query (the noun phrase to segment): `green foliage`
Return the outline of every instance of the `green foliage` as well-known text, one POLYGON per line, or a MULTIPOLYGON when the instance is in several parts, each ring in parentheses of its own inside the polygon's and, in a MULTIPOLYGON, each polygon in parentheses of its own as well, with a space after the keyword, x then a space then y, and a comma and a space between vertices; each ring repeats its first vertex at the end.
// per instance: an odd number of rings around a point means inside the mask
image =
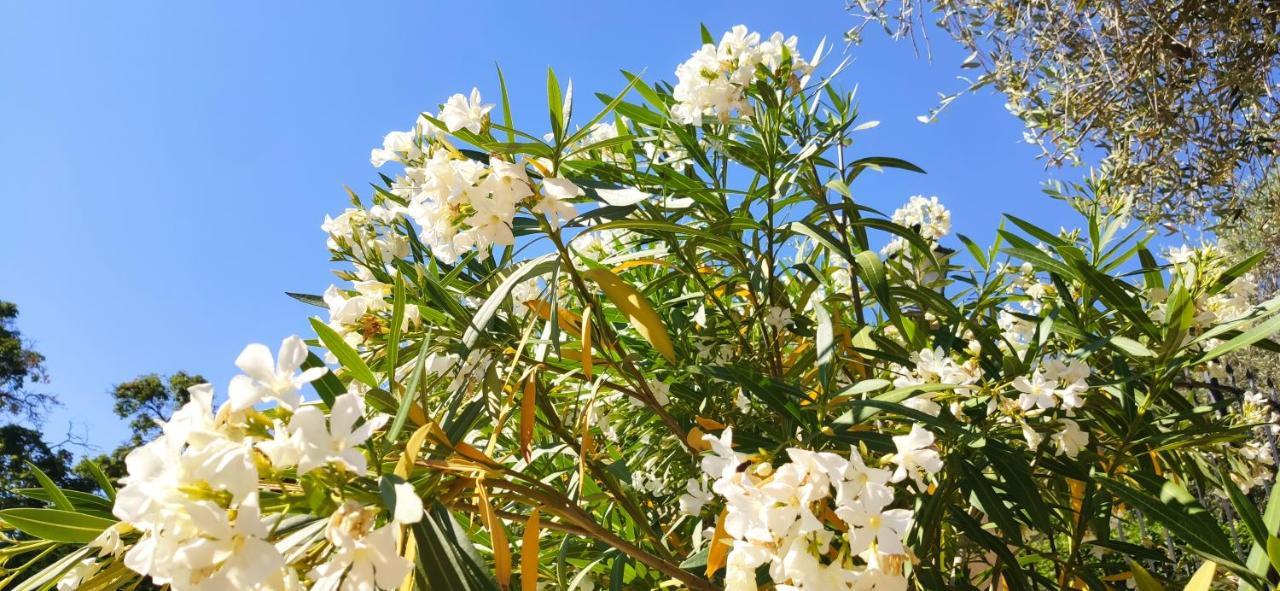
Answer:
POLYGON ((31 385, 47 381, 47 375, 43 364, 44 356, 32 349, 15 325, 19 313, 17 305, 10 302, 0 301, 0 413, 23 416, 34 421, 55 400, 51 395, 30 390, 31 385))

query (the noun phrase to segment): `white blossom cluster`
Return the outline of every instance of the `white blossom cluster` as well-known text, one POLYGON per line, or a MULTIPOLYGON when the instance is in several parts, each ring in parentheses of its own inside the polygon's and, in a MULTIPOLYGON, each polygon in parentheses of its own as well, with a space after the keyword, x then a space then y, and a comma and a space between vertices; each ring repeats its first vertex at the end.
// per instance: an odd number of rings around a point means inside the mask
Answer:
MULTIPOLYGON (((557 226, 578 215, 569 201, 583 195, 583 191, 569 180, 554 176, 543 162, 509 162, 492 155, 487 164, 465 156, 447 142, 434 122, 422 116, 412 131, 393 131, 385 137, 383 148, 372 150, 371 161, 376 167, 392 161, 404 164, 404 173, 395 179, 390 192, 405 201, 407 205, 392 205, 385 210, 388 216, 405 216, 413 220, 421 231, 419 237, 439 260, 452 265, 464 253, 477 248, 483 257, 492 245, 510 246, 515 243, 512 228, 515 215, 522 206, 545 216, 551 224, 557 226), (527 173, 530 165, 539 170, 540 178, 537 182, 527 173)), ((436 118, 449 132, 467 131, 478 134, 485 130, 491 105, 482 103, 478 90, 473 89, 469 97, 458 94, 448 100, 436 118)), ((335 238, 345 238, 342 225, 326 222, 325 230, 335 238)), ((611 132, 605 126, 592 130, 592 137, 607 138, 611 132)))
POLYGON ((705 115, 714 117, 725 124, 735 112, 745 117, 751 117, 752 108, 746 93, 759 74, 758 68, 762 66, 770 73, 776 75, 785 71, 803 80, 811 74, 814 66, 797 54, 797 37, 787 38, 776 32, 766 40, 759 33, 749 31, 744 25, 738 25, 725 34, 717 45, 706 43, 676 69, 677 82, 672 93, 677 103, 671 107, 672 117, 681 124, 700 125, 705 115))
MULTIPOLYGON (((323 367, 300 371, 308 351, 297 336, 285 339, 275 360, 263 344, 248 345, 236 361, 243 373, 231 381, 229 400, 214 411, 212 386, 205 384, 190 388, 191 400, 161 425, 163 435, 131 452, 126 459, 127 472, 112 509, 116 517, 141 534, 125 554, 124 563, 129 568, 175 590, 316 590, 395 589, 409 572, 412 563, 398 555, 391 522, 412 523, 422 518, 422 502, 407 484, 397 486, 396 512, 385 526, 375 527, 380 509, 348 501, 330 518, 325 533, 329 548, 309 559, 314 568, 302 574, 291 561, 290 544, 271 541, 271 532, 286 515, 262 516, 260 490, 267 480, 291 469, 298 477, 322 468, 357 477, 367 476, 367 461, 360 447, 387 419, 386 415, 365 416, 363 396, 352 391, 337 397, 328 416, 315 404, 304 404, 299 388, 323 375, 323 367), (274 403, 274 421, 256 407, 265 401, 274 403)), ((98 543, 105 550, 120 551, 119 528, 110 528, 115 540, 98 543)), ((92 571, 92 562, 67 576, 74 578, 92 571)))
POLYGON ((711 495, 700 481, 691 480, 679 502, 683 510, 693 513, 717 496, 725 505, 721 526, 727 539, 714 538, 711 542, 731 544, 726 560, 725 587, 727 591, 756 590, 756 570, 765 564, 777 589, 790 591, 852 589, 906 589, 906 579, 900 569, 907 552, 903 542, 914 520, 912 510, 892 507, 896 498, 893 484, 910 480, 922 492, 926 487, 924 478, 941 470, 943 462, 933 446, 934 436, 917 423, 908 434, 892 437, 897 451, 883 459, 896 467, 892 470, 868 465, 856 448, 848 456, 791 448, 786 451, 788 461, 776 467, 733 449, 733 428, 726 428, 720 436, 703 436, 712 450, 701 460, 701 469, 711 483, 711 495))
MULTIPOLYGON (((896 210, 892 215, 892 221, 902 226, 915 229, 924 240, 932 246, 936 246, 940 240, 951 231, 951 212, 941 204, 937 196, 927 198, 921 195, 916 195, 909 198, 908 202, 896 210)), ((903 251, 907 245, 906 239, 900 236, 896 236, 880 250, 882 255, 893 255, 903 251)))

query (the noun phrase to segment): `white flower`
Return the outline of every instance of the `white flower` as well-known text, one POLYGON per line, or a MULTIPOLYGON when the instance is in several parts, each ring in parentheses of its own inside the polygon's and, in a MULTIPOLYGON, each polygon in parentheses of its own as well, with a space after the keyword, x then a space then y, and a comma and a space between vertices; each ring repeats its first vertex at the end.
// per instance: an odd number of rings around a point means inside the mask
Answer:
POLYGON ((103 530, 89 545, 90 548, 99 548, 98 557, 115 556, 117 557, 126 549, 121 539, 121 528, 129 526, 122 522, 118 523, 103 530))
POLYGON ((897 449, 891 460, 898 465, 892 476, 892 482, 900 482, 909 476, 914 479, 918 488, 924 489, 923 474, 934 474, 942 469, 943 463, 937 451, 930 448, 935 439, 933 434, 918 424, 913 424, 911 431, 906 435, 891 437, 897 449))
POLYGON ((480 94, 477 88, 473 88, 469 98, 461 94, 454 94, 447 101, 440 112, 438 117, 446 126, 450 132, 456 132, 463 128, 475 133, 480 133, 486 116, 493 107, 493 104, 482 104, 480 94))
POLYGON ((289 430, 282 421, 276 420, 272 431, 273 439, 258 442, 256 446, 268 458, 272 465, 279 469, 283 469, 296 466, 301 459, 305 442, 303 438, 305 434, 300 430, 289 430))
POLYGON ((397 589, 413 568, 412 562, 398 555, 393 525, 373 529, 376 511, 362 507, 349 500, 331 517, 326 530, 326 537, 335 549, 328 561, 316 567, 310 574, 315 581, 311 591, 368 591, 397 589))
POLYGON ((767 311, 764 320, 765 324, 771 327, 776 331, 780 332, 793 324, 792 315, 790 310, 786 308, 775 306, 771 306, 767 311))
POLYGON ((372 149, 370 158, 371 164, 375 167, 380 167, 390 161, 397 161, 401 162, 416 158, 422 154, 417 145, 414 131, 392 131, 384 137, 382 149, 372 149))
POLYGON ((850 528, 849 533, 850 553, 860 554, 875 542, 880 551, 890 554, 904 554, 903 541, 912 524, 913 512, 905 509, 885 509, 893 500, 893 490, 879 483, 868 487, 854 503, 837 508, 835 512, 850 528))
POLYGON ((1057 404, 1057 400, 1054 395, 1054 383, 1046 380, 1044 373, 1040 371, 1034 371, 1029 381, 1025 376, 1018 376, 1013 382, 1013 387, 1022 393, 1019 397, 1019 404, 1023 411, 1029 411, 1035 408, 1044 409, 1054 408, 1057 404))
POLYGON ((56 587, 57 591, 73 591, 80 588, 85 579, 94 575, 99 570, 100 565, 96 563, 95 558, 88 558, 79 562, 58 581, 56 587))
POLYGON ((670 401, 670 385, 657 379, 648 379, 647 385, 655 400, 659 406, 667 406, 670 401))
POLYGON ((1031 427, 1026 421, 1020 421, 1021 429, 1024 438, 1028 446, 1028 449, 1034 452, 1038 449, 1039 445, 1043 442, 1044 436, 1031 427))
POLYGON ((302 386, 321 377, 328 370, 320 366, 297 373, 309 354, 303 340, 295 335, 286 338, 282 341, 278 354, 278 360, 273 364, 271 352, 265 345, 254 343, 247 346, 236 359, 236 365, 246 374, 234 377, 228 389, 232 411, 246 410, 265 399, 274 399, 289 410, 295 408, 303 401, 299 390, 302 386))
POLYGON ((704 505, 712 500, 712 494, 701 480, 695 479, 689 479, 686 484, 686 493, 681 495, 678 500, 680 512, 690 515, 698 515, 701 511, 704 505))
POLYGON ((390 418, 385 415, 378 415, 370 418, 357 428, 354 424, 363 415, 364 401, 359 394, 349 392, 337 397, 332 406, 327 429, 323 413, 316 406, 305 406, 297 410, 288 426, 291 433, 296 431, 301 433, 302 447, 297 472, 299 476, 324 465, 331 463, 357 474, 364 474, 367 469, 367 461, 358 446, 362 444, 390 418))
POLYGON ((514 204, 487 197, 475 197, 471 202, 474 212, 466 222, 473 228, 463 234, 468 235, 477 247, 484 248, 494 244, 505 245, 509 246, 515 242, 511 227, 515 212, 514 204))
POLYGON ((272 543, 265 541, 269 531, 262 522, 256 499, 239 505, 234 522, 229 522, 221 510, 204 513, 197 511, 192 514, 200 535, 173 553, 172 560, 191 572, 193 577, 201 581, 199 585, 187 586, 182 578, 175 578, 172 584, 175 588, 226 589, 253 589, 281 571, 286 566, 283 557, 272 543), (206 518, 197 517, 203 514, 206 518))
POLYGON ((572 219, 578 214, 569 200, 583 195, 582 189, 567 179, 558 178, 547 178, 543 180, 543 196, 533 209, 534 212, 543 214, 553 226, 558 227, 565 221, 572 219))
POLYGON ((719 438, 709 434, 703 435, 703 440, 711 446, 711 454, 703 457, 701 461, 701 468, 704 473, 715 479, 730 478, 738 466, 744 461, 746 456, 732 450, 733 439, 732 426, 724 430, 719 438))
POLYGON ((395 494, 395 505, 393 519, 397 522, 403 524, 412 524, 421 521, 424 515, 424 511, 422 501, 410 483, 402 482, 394 485, 393 489, 395 494))
POLYGON ((1089 433, 1080 429, 1076 421, 1064 418, 1059 420, 1063 428, 1051 436, 1058 449, 1057 455, 1065 454, 1070 458, 1075 459, 1079 452, 1089 441, 1089 433))

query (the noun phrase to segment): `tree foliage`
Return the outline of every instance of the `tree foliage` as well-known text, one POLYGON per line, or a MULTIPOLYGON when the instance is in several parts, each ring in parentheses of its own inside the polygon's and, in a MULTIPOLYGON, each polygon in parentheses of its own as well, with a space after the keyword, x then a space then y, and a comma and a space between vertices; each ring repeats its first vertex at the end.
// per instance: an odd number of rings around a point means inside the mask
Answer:
POLYGON ((0 413, 23 416, 29 419, 35 419, 55 400, 51 395, 30 390, 33 385, 47 381, 47 376, 44 366, 44 356, 33 349, 23 337, 15 325, 19 314, 17 304, 0 300, 0 413))
MULTIPOLYGON (((1261 180, 1275 158, 1280 109, 1280 5, 1274 2, 1181 0, 854 0, 848 3, 853 12, 866 20, 849 32, 856 41, 866 23, 879 23, 895 38, 921 33, 932 22, 974 54, 962 66, 978 71, 967 91, 989 86, 1006 95, 1009 110, 1027 124, 1026 140, 1040 146, 1049 164, 1077 163, 1092 146, 1103 150, 1102 168, 1122 196, 1134 199, 1140 212, 1174 223, 1201 223, 1206 213, 1224 215, 1240 209, 1236 190, 1261 180)), ((957 96, 946 96, 940 109, 957 96)))

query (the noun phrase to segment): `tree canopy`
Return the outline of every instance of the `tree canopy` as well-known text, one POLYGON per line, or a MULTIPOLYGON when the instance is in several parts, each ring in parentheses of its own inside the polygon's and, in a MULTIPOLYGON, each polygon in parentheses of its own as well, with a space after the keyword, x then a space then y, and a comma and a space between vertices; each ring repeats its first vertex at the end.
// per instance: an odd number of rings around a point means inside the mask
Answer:
POLYGON ((979 71, 967 89, 944 97, 929 119, 961 93, 989 86, 1006 95, 1008 109, 1026 123, 1026 140, 1042 148, 1042 155, 1051 166, 1081 162, 1090 148, 1102 149, 1101 167, 1120 197, 1133 200, 1139 212, 1172 223, 1202 223, 1204 214, 1233 214, 1240 209, 1239 190, 1261 180, 1275 159, 1280 97, 1276 92, 1280 65, 1280 3, 1182 0, 852 0, 848 7, 863 20, 847 34, 856 42, 867 23, 880 23, 894 38, 927 36, 926 18, 973 53, 961 66, 979 71))

